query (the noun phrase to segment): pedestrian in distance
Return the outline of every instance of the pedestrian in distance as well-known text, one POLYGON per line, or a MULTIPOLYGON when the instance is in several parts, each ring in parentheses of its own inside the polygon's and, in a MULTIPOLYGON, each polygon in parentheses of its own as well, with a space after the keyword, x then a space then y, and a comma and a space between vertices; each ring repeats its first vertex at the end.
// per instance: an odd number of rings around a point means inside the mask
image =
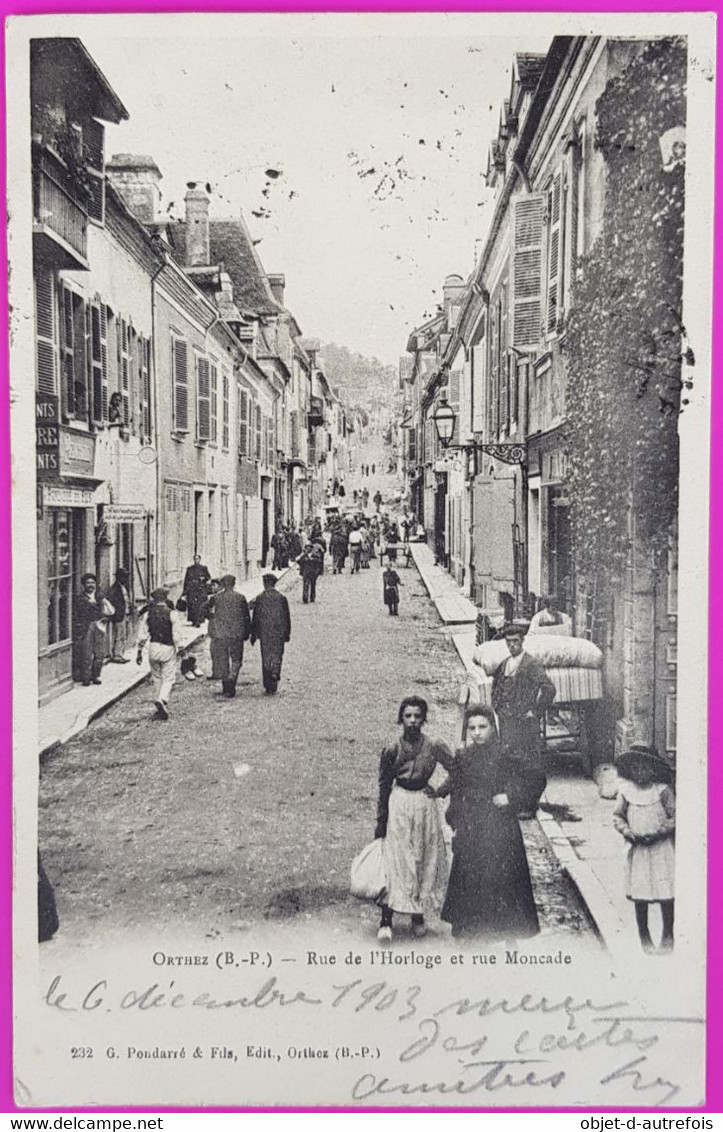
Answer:
POLYGON ((168 608, 168 589, 158 588, 152 592, 150 605, 141 618, 139 625, 136 660, 139 666, 142 662, 144 645, 149 642, 149 661, 153 683, 156 719, 165 721, 169 719, 169 700, 176 679, 178 651, 182 644, 180 634, 180 617, 177 611, 168 608))
POLYGON ((75 595, 73 603, 72 633, 73 639, 73 679, 85 686, 101 684, 101 672, 106 649, 106 632, 108 621, 114 612, 113 605, 98 593, 97 580, 95 574, 87 573, 81 577, 81 592, 75 595))
POLYGON ((214 598, 213 620, 220 679, 222 683, 222 691, 217 695, 229 698, 235 697, 238 677, 243 660, 243 644, 250 637, 251 621, 248 604, 244 596, 235 591, 235 577, 229 574, 222 577, 220 581, 221 588, 214 598))
POLYGON ((374 502, 377 514, 378 512, 379 514, 383 500, 383 498, 381 493, 378 489, 373 498, 373 502, 374 502))
POLYGON ((647 954, 656 951, 649 929, 649 909, 651 904, 660 904, 662 923, 661 952, 672 951, 674 944, 675 795, 672 786, 672 769, 653 747, 641 743, 631 745, 630 749, 618 759, 616 766, 619 782, 619 792, 613 815, 614 827, 629 844, 625 869, 626 897, 634 903, 637 927, 642 948, 647 954))
POLYGON ((454 831, 452 844, 453 858, 450 876, 441 917, 452 925, 452 935, 489 941, 502 940, 510 942, 539 934, 539 926, 526 852, 516 812, 520 773, 504 754, 500 745, 493 711, 485 705, 475 705, 466 710, 462 735, 463 747, 457 751, 449 775, 450 802, 445 819, 454 831))
POLYGON ((290 641, 291 631, 291 622, 289 606, 287 598, 276 590, 276 577, 272 574, 265 574, 262 578, 264 589, 255 602, 252 619, 250 643, 254 645, 257 639, 260 643, 262 666, 262 675, 265 692, 270 695, 276 694, 280 677, 285 645, 290 641))
POLYGON ((195 554, 192 565, 186 569, 181 597, 185 599, 186 603, 188 621, 195 627, 200 627, 208 594, 208 587, 211 577, 207 567, 201 563, 201 555, 195 554))
POLYGON ((506 754, 520 765, 523 783, 519 792, 518 817, 526 819, 534 817, 547 782, 542 766, 542 748, 540 721, 556 696, 556 689, 541 663, 524 651, 525 627, 513 624, 505 629, 504 635, 510 656, 493 673, 491 700, 499 722, 501 744, 506 754))
POLYGON ((316 601, 316 583, 322 568, 322 558, 320 548, 317 543, 309 542, 303 550, 297 562, 302 579, 302 600, 304 604, 316 601))
POLYGON ((363 543, 363 535, 359 527, 354 527, 349 534, 349 547, 352 561, 351 570, 351 574, 359 573, 361 566, 363 543))
POLYGON ((124 654, 131 644, 131 620, 133 611, 129 575, 125 569, 119 568, 115 575, 115 580, 108 593, 108 599, 113 607, 114 612, 110 619, 110 627, 111 663, 128 663, 129 659, 124 654))
POLYGON ((333 572, 335 574, 343 572, 348 551, 348 536, 343 525, 337 524, 333 530, 330 539, 330 551, 332 556, 333 572))
POLYGON ((372 476, 375 475, 376 471, 376 466, 374 462, 371 467, 371 470, 372 476))
POLYGON ((402 728, 401 737, 382 752, 379 768, 379 794, 375 838, 383 838, 388 883, 386 901, 381 907, 381 921, 377 938, 383 944, 391 943, 394 912, 411 915, 411 932, 416 939, 426 935, 425 914, 428 906, 441 901, 447 878, 447 858, 436 799, 446 793, 444 786, 440 792, 430 785, 430 780, 439 764, 449 773, 452 763, 452 753, 445 744, 428 738, 421 732, 429 712, 426 701, 416 695, 402 700, 397 719, 402 728))
POLYGON ((404 585, 396 572, 389 564, 382 574, 383 584, 383 599, 384 603, 388 608, 389 615, 394 616, 398 616, 399 594, 399 586, 404 585))

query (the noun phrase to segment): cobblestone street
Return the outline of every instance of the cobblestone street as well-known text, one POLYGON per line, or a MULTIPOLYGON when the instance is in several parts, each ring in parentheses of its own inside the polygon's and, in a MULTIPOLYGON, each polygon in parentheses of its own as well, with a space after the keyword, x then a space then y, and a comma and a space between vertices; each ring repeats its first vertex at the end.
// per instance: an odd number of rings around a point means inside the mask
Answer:
MULTIPOLYGON (((390 619, 382 603, 379 563, 373 559, 370 569, 355 576, 326 574, 319 580, 316 604, 302 605, 299 575, 293 569, 284 581, 292 611, 292 633, 277 698, 263 695, 258 648, 247 647, 236 700, 218 699, 216 683, 177 681, 170 723, 153 722, 150 684, 141 686, 43 763, 40 792, 40 848, 58 898, 62 938, 72 943, 101 927, 103 936, 147 927, 219 931, 274 922, 280 927, 311 920, 330 924, 330 930, 373 935, 377 911, 348 896, 349 862, 374 833, 378 758, 383 745, 396 737, 396 709, 403 694, 422 693, 431 703, 427 732, 456 745, 460 731, 460 710, 455 703, 463 670, 415 569, 399 570, 404 584, 399 617, 390 619), (233 772, 240 762, 250 768, 242 777, 233 772)), ((537 822, 526 822, 525 836, 544 933, 556 944, 593 933, 572 886, 561 871, 537 822)), ((210 669, 205 647, 198 649, 199 669, 210 669)))

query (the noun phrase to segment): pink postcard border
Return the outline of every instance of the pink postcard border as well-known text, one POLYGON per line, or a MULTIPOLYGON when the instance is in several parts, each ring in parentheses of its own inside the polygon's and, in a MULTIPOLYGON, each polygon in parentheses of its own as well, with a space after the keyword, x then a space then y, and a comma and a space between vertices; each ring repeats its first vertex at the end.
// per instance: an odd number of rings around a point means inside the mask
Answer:
MULTIPOLYGON (((711 493, 709 619, 709 869, 708 902, 709 928, 707 1009, 708 1019, 707 1078, 706 1105, 696 1112, 723 1113, 723 1074, 713 1068, 723 1064, 723 885, 717 866, 723 859, 723 768, 716 760, 723 747, 723 699, 716 701, 716 693, 723 685, 723 655, 716 650, 715 629, 723 627, 723 587, 716 586, 718 568, 723 566, 723 398, 720 372, 723 344, 723 319, 714 317, 711 441, 711 493)), ((12 863, 12 716, 11 478, 9 416, 8 300, 4 288, 0 300, 0 343, 3 364, 0 368, 0 532, 0 579, 6 579, 0 594, 0 863, 0 1113, 44 1111, 99 1112, 95 1109, 18 1109, 14 1101, 12 1071, 12 946, 11 923, 12 863)), ((208 5, 190 0, 129 0, 119 3, 87 2, 35 2, 31 0, 0 0, 0 17, 17 15, 170 12, 515 12, 524 11, 547 12, 714 12, 720 17, 723 0, 681 3, 670 0, 642 0, 630 6, 621 0, 592 0, 588 4, 572 0, 483 3, 473 0, 445 3, 433 0, 393 0, 389 2, 341 0, 332 4, 307 2, 245 3, 240 0, 220 0, 208 5)), ((720 221, 723 173, 723 84, 718 80, 716 96, 716 202, 714 248, 714 312, 723 309, 723 237, 720 221)), ((244 1112, 365 1111, 356 1108, 282 1108, 264 1109, 204 1107, 203 1112, 244 1112)), ((124 1106, 101 1110, 116 1112, 197 1112, 201 1109, 124 1106)), ((0 119, 5 123, 5 45, 4 36, 0 47, 0 119)), ((6 133, 3 127, 0 148, 3 212, 6 221, 6 133)), ((534 1109, 496 1109, 491 1111, 598 1112, 597 1108, 538 1108, 534 1109)), ((723 37, 719 33, 717 57, 718 77, 723 73, 723 37)), ((7 246, 2 240, 0 262, 7 279, 7 246)), ((490 1111, 483 1108, 452 1109, 434 1106, 434 1111, 490 1111)), ((374 1111, 429 1111, 429 1109, 375 1109, 374 1111)), ((608 1112, 635 1111, 631 1109, 604 1109, 608 1112)))

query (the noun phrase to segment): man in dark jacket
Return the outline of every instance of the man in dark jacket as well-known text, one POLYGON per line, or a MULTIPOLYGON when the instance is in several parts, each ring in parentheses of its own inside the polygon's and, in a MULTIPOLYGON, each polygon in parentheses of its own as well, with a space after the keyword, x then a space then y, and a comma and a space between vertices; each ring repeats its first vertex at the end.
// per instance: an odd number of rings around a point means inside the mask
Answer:
POLYGON ((184 579, 182 595, 187 601, 187 618, 196 627, 200 626, 207 598, 208 590, 207 588, 211 578, 208 568, 202 564, 200 555, 195 555, 193 565, 187 568, 184 579))
POLYGON ((303 590, 302 597, 303 603, 315 602, 316 596, 316 585, 317 579, 322 569, 322 552, 316 543, 307 543, 297 561, 303 582, 303 590))
POLYGON ((547 783, 546 776, 542 769, 542 747, 539 723, 556 696, 556 687, 539 661, 525 652, 523 646, 525 630, 512 624, 504 633, 510 656, 500 664, 493 676, 492 693, 492 705, 498 717, 501 743, 507 754, 519 763, 524 776, 524 791, 519 816, 523 818, 533 817, 537 809, 540 797, 547 783))
POLYGON ((101 675, 106 643, 105 627, 108 617, 113 612, 111 606, 104 604, 102 597, 98 593, 96 576, 90 572, 81 577, 81 592, 73 597, 73 679, 87 686, 94 684, 101 685, 101 675))
POLYGON ((290 641, 291 625, 289 605, 287 599, 275 589, 277 578, 272 574, 264 574, 263 579, 264 590, 255 601, 251 629, 251 645, 258 639, 261 647, 262 671, 264 687, 267 694, 272 695, 276 693, 280 676, 285 644, 290 641))
POLYGON ((222 691, 220 695, 230 698, 235 696, 238 676, 243 658, 243 645, 250 635, 251 623, 248 604, 243 596, 235 591, 235 576, 226 574, 220 581, 221 588, 214 598, 213 611, 214 638, 217 655, 218 673, 222 682, 222 691))
POLYGON ((124 655, 131 642, 131 618, 133 613, 129 575, 125 569, 119 568, 115 575, 115 580, 108 593, 108 598, 114 609, 110 622, 111 630, 111 660, 115 663, 128 663, 129 659, 124 655))

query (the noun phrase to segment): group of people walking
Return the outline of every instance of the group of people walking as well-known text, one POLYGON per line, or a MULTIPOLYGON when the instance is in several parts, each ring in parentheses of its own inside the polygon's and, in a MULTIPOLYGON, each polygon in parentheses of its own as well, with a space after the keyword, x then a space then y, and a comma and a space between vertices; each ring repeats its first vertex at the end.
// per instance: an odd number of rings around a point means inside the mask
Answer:
MULTIPOLYGON (((207 679, 221 682, 219 697, 234 699, 246 641, 252 646, 258 641, 261 649, 262 677, 265 692, 270 695, 277 694, 285 646, 291 638, 291 621, 288 599, 276 589, 277 577, 269 573, 262 576, 263 590, 255 600, 252 613, 244 596, 235 590, 235 576, 228 574, 217 580, 209 580, 199 623, 207 619, 212 670, 207 679)), ((141 665, 146 644, 153 683, 156 719, 168 720, 170 695, 177 676, 179 651, 182 645, 180 612, 173 605, 167 588, 153 590, 149 606, 140 618, 136 659, 141 665)), ((196 679, 195 659, 191 657, 181 662, 182 673, 190 680, 196 679)))

